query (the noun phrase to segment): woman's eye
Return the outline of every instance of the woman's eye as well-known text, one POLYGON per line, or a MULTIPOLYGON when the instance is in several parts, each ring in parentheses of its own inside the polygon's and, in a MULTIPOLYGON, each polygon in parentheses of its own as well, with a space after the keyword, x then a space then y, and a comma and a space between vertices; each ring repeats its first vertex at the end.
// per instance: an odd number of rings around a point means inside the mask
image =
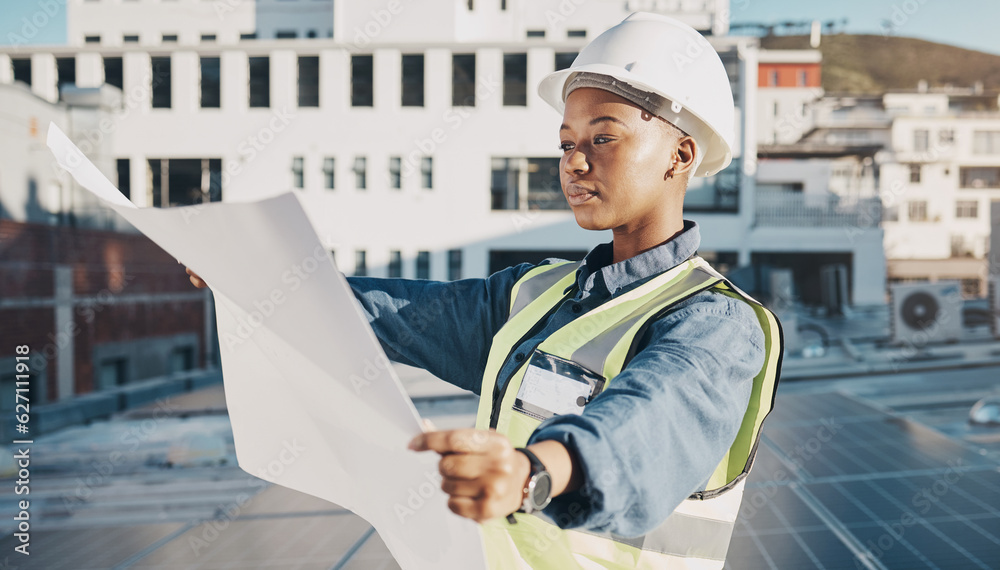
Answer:
POLYGON ((595 145, 596 144, 603 144, 604 142, 608 142, 612 140, 608 137, 602 136, 596 136, 594 140, 595 145))
POLYGON ((570 143, 560 143, 558 148, 564 152, 567 152, 573 148, 573 145, 570 143))

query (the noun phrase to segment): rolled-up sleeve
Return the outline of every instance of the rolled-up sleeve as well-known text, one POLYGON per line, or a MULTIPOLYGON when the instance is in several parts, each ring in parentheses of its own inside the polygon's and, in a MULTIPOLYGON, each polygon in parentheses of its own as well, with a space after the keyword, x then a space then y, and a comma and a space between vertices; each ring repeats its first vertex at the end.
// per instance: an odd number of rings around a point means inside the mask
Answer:
POLYGON ((388 357, 392 360, 421 368, 442 379, 459 387, 479 394, 492 338, 507 319, 511 287, 532 265, 522 264, 495 273, 484 279, 465 279, 447 282, 393 278, 351 277, 347 278, 364 314, 388 357))
POLYGON ((734 441, 751 395, 752 380, 764 364, 764 335, 752 308, 744 302, 710 290, 687 300, 649 326, 644 346, 601 394, 588 404, 583 414, 557 416, 543 422, 528 442, 547 440, 561 441, 578 459, 583 472, 582 488, 555 498, 545 512, 561 527, 613 532, 625 536, 639 536, 658 526, 691 493, 701 489, 734 441))

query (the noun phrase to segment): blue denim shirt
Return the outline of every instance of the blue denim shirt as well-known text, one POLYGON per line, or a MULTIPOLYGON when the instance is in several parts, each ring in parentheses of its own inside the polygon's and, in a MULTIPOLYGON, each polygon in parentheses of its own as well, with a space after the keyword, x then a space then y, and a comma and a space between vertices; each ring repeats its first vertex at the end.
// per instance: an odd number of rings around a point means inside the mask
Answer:
MULTIPOLYGON (((528 441, 559 440, 578 458, 584 480, 580 489, 555 497, 544 512, 562 528, 579 528, 636 537, 658 526, 690 493, 702 489, 735 438, 751 394, 752 380, 764 363, 764 334, 750 305, 714 291, 704 291, 679 303, 649 327, 635 356, 603 392, 592 400, 581 415, 558 415, 543 422, 528 441)), ((534 265, 521 264, 480 279, 464 279, 450 282, 362 277, 347 278, 388 358, 424 369, 446 381, 479 394, 492 338, 508 317, 511 286, 534 265)), ((577 317, 681 263, 695 253, 701 241, 697 224, 685 219, 683 231, 668 242, 621 262, 612 263, 612 243, 601 244, 589 252, 577 273, 577 296, 567 300, 551 315, 541 331, 515 349, 526 358, 543 339, 577 317)), ((523 362, 515 357, 502 369, 497 383, 505 383, 523 362)))

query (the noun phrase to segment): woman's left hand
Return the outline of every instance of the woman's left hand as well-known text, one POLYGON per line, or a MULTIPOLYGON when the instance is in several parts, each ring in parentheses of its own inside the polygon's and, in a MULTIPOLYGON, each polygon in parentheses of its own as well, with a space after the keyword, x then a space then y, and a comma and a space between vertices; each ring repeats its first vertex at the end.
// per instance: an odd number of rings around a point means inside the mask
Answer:
POLYGON ((449 496, 448 507, 457 514, 480 522, 510 514, 521 507, 523 499, 523 490, 530 473, 530 463, 527 457, 514 449, 507 437, 492 430, 459 429, 423 433, 410 441, 409 448, 418 451, 432 450, 442 455, 439 465, 439 470, 443 478, 441 487, 449 496))

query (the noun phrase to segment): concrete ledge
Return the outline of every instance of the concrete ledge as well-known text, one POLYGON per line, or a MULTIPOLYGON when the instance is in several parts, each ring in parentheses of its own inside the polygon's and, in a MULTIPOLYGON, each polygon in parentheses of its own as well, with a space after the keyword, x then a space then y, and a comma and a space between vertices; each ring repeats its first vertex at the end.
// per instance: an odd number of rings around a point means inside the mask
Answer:
POLYGON ((8 440, 19 439, 29 439, 75 425, 85 424, 95 420, 110 418, 114 414, 147 404, 169 396, 195 390, 222 382, 222 374, 220 369, 186 371, 172 376, 154 378, 103 391, 78 396, 69 400, 31 407, 29 431, 26 435, 15 432, 16 423, 12 414, 0 420, 0 436, 8 440))

